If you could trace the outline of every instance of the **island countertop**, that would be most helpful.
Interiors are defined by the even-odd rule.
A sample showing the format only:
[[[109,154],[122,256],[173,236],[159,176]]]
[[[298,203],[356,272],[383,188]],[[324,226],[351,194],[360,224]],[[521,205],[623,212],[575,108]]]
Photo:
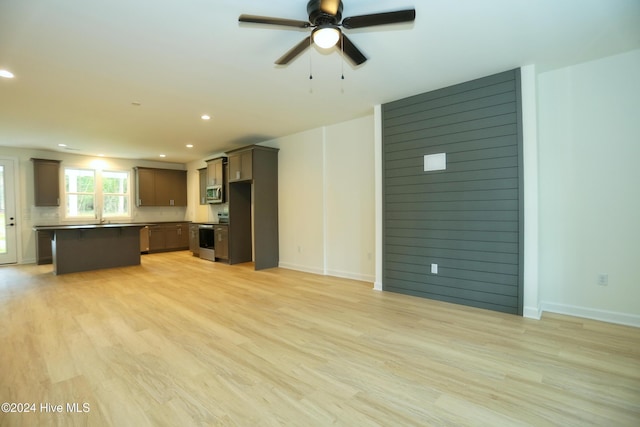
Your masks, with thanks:
[[[83,224],[41,225],[33,226],[33,230],[38,231],[46,231],[65,230],[88,229],[114,228],[133,227],[143,227],[153,225],[153,223],[105,223],[101,224]]]

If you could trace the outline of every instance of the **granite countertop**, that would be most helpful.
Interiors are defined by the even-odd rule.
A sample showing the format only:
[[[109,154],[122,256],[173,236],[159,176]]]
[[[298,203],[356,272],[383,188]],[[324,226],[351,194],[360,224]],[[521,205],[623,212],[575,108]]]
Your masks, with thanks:
[[[148,223],[106,223],[102,224],[80,224],[58,225],[53,225],[35,226],[32,228],[36,231],[57,230],[91,229],[110,228],[142,227],[146,226],[151,224]]]

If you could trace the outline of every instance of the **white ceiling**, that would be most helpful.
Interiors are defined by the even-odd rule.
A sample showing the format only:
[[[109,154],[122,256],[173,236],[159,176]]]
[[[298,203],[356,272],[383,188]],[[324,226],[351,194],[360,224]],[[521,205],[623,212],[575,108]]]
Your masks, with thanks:
[[[115,157],[157,160],[161,152],[169,162],[186,162],[236,147],[347,120],[372,113],[372,106],[528,64],[536,64],[539,70],[547,70],[634,49],[640,48],[640,0],[344,0],[343,17],[415,7],[416,23],[344,31],[370,60],[358,67],[342,61],[339,51],[322,52],[314,46],[284,68],[273,62],[307,35],[308,31],[237,23],[240,13],[306,20],[306,0],[0,0],[0,67],[14,72],[15,79],[0,79],[0,146],[16,146]],[[208,123],[199,118],[205,112],[213,117]],[[58,142],[68,144],[66,149],[57,147]]]

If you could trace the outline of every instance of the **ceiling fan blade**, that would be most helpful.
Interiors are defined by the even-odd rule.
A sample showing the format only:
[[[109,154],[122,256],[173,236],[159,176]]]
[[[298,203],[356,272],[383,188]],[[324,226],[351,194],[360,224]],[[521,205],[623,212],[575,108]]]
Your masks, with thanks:
[[[408,9],[399,11],[364,15],[349,17],[345,18],[342,22],[342,26],[347,29],[354,29],[375,26],[415,21],[416,14],[415,9]]]
[[[343,32],[340,41],[341,39],[341,44],[340,48],[342,49],[344,53],[355,65],[359,65],[365,62],[367,59],[364,55],[350,40]]]
[[[310,34],[308,37],[304,39],[281,57],[275,61],[275,64],[280,65],[286,65],[292,60],[299,55],[310,46],[313,42]]]
[[[260,16],[242,14],[239,18],[239,22],[248,23],[252,23],[274,25],[291,27],[300,28],[307,28],[311,25],[309,22],[303,21],[280,18],[276,18]]]

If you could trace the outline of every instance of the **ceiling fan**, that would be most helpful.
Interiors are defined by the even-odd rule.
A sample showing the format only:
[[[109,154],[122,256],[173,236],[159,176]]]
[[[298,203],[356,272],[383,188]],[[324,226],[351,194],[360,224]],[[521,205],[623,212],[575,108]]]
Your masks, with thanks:
[[[308,21],[295,20],[242,14],[239,18],[239,22],[274,25],[304,29],[313,28],[311,34],[274,62],[279,65],[286,65],[314,43],[322,48],[329,48],[337,45],[356,66],[364,63],[367,59],[364,55],[339,28],[350,29],[356,29],[381,25],[410,22],[415,21],[415,9],[410,9],[348,17],[342,20],[343,2],[340,0],[311,0],[307,3]]]

